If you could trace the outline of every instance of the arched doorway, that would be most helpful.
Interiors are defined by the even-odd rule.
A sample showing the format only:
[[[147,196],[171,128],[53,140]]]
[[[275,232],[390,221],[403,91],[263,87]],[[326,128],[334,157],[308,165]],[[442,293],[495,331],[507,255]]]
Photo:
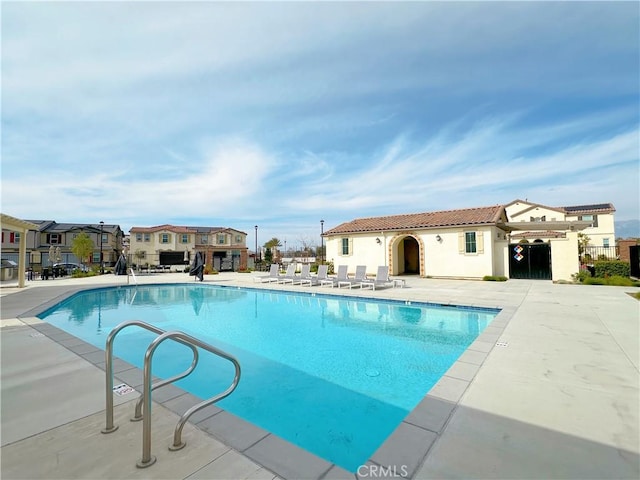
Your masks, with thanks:
[[[421,275],[421,257],[422,259],[421,250],[422,246],[419,240],[412,236],[408,235],[394,239],[390,245],[390,260],[391,270],[394,275],[402,274],[407,275],[413,274],[417,275]]]

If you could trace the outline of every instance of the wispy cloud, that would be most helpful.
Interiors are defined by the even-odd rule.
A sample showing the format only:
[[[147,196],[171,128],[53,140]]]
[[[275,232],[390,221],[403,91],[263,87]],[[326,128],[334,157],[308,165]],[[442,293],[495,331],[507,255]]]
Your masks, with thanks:
[[[300,2],[296,3],[170,2],[9,2],[2,5],[2,204],[7,213],[30,218],[53,218],[63,221],[108,220],[125,226],[187,221],[210,225],[224,223],[243,229],[259,223],[267,236],[312,232],[321,216],[328,227],[354,217],[494,204],[525,196],[542,203],[614,202],[621,218],[638,218],[637,191],[639,107],[639,10],[633,2],[486,3],[432,2]],[[25,183],[39,186],[26,192]]]

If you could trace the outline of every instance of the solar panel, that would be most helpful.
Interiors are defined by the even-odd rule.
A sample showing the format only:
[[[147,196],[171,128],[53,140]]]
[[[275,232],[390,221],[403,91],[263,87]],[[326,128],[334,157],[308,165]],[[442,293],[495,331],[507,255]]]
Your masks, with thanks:
[[[576,211],[593,210],[600,210],[609,209],[611,208],[610,204],[594,204],[590,205],[586,205],[572,206],[564,207],[565,211],[570,212]]]

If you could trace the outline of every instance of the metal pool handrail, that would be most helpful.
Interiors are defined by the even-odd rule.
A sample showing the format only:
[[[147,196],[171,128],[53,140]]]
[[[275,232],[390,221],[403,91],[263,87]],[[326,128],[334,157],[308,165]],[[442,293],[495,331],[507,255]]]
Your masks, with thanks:
[[[166,332],[165,331],[147,323],[135,320],[131,320],[122,323],[115,327],[109,334],[106,341],[105,354],[106,394],[106,427],[100,431],[105,434],[115,432],[119,427],[114,425],[113,385],[113,345],[116,335],[125,328],[131,326],[138,326],[160,335]],[[152,385],[152,390],[176,381],[189,375],[197,365],[198,357],[198,352],[195,346],[179,339],[175,340],[189,347],[193,352],[194,358],[190,367],[183,373]],[[142,395],[136,405],[133,421],[141,420],[140,408],[142,401]]]
[[[232,393],[239,383],[241,372],[240,365],[236,358],[227,353],[184,333],[176,331],[162,333],[150,344],[145,354],[144,362],[143,411],[143,451],[142,458],[137,463],[137,467],[144,468],[154,464],[157,459],[151,455],[151,396],[152,388],[151,384],[152,358],[157,347],[167,339],[174,339],[182,343],[191,344],[204,349],[229,361],[234,365],[235,371],[234,379],[230,386],[223,392],[190,408],[181,417],[174,431],[174,442],[169,450],[179,450],[187,444],[181,441],[181,435],[184,425],[190,416],[197,411],[226,397]]]

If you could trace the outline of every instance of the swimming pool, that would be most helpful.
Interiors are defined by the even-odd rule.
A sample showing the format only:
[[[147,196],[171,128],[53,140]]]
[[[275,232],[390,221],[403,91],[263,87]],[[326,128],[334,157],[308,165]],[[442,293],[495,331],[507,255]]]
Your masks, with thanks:
[[[106,288],[81,292],[39,315],[44,320],[101,349],[110,330],[125,320],[142,320],[165,330],[181,330],[236,356],[242,365],[243,375],[238,389],[218,406],[352,472],[365,462],[498,313],[496,309],[457,308],[393,301],[376,301],[360,298],[195,284]],[[196,372],[176,384],[200,398],[207,398],[225,388],[233,376],[232,366],[203,352]],[[145,349],[155,335],[131,327],[121,332],[113,345],[115,355],[141,368]],[[153,365],[154,375],[165,377],[181,372],[190,364],[191,354],[186,347],[166,341],[157,349]]]

